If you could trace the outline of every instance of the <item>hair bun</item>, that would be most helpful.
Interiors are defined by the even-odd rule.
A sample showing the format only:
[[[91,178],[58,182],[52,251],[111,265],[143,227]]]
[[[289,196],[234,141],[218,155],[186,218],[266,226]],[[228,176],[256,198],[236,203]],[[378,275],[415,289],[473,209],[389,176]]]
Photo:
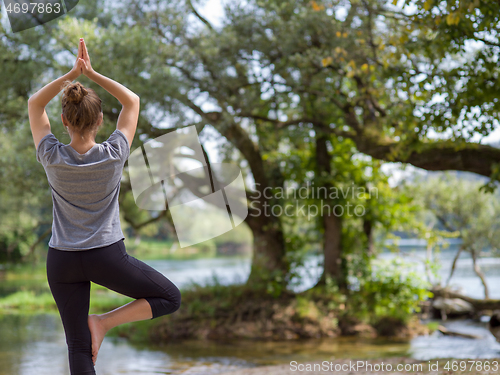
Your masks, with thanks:
[[[82,101],[85,96],[89,94],[88,92],[82,84],[78,82],[74,82],[76,83],[71,83],[67,85],[64,91],[64,95],[67,97],[68,101],[74,103],[74,104],[78,104]]]

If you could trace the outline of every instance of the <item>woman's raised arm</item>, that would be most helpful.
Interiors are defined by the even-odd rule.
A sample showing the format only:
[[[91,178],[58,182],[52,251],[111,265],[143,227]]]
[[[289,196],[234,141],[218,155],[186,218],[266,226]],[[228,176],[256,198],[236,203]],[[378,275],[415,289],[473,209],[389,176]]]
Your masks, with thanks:
[[[60,92],[62,85],[66,80],[72,81],[79,77],[82,71],[82,64],[80,60],[80,56],[83,50],[83,40],[81,40],[78,49],[77,58],[71,71],[51,82],[31,96],[28,101],[28,110],[30,126],[36,150],[42,138],[51,133],[50,123],[45,108],[50,101]]]
[[[91,66],[90,60],[85,42],[83,42],[83,57],[79,57],[82,61],[82,73],[102,87],[117,99],[122,105],[122,109],[119,116],[117,124],[117,129],[124,133],[129,142],[129,146],[131,145],[136,131],[140,107],[140,100],[139,96],[121,84],[99,73],[95,72]]]

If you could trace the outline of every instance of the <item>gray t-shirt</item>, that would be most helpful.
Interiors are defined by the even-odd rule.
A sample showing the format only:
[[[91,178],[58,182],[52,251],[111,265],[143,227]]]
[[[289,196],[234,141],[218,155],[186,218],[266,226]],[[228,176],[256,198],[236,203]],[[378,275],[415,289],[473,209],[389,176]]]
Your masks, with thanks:
[[[63,144],[51,133],[41,139],[36,154],[37,161],[43,164],[52,193],[53,211],[52,236],[49,242],[49,246],[59,250],[77,251],[106,246],[125,238],[120,227],[119,206],[118,200],[122,173],[124,165],[130,154],[130,146],[126,137],[120,130],[116,129],[104,143],[95,145],[83,155],[74,150],[70,145]]]

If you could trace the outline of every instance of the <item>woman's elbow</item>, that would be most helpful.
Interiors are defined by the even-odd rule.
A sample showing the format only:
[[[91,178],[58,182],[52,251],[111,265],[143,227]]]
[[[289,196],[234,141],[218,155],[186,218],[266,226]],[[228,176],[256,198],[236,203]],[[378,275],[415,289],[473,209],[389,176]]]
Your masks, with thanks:
[[[36,95],[37,94],[33,95],[28,99],[28,108],[33,107],[46,107],[38,102],[38,97],[37,99]]]
[[[126,102],[121,104],[124,106],[139,106],[140,104],[140,98],[138,95],[134,94],[128,97]]]

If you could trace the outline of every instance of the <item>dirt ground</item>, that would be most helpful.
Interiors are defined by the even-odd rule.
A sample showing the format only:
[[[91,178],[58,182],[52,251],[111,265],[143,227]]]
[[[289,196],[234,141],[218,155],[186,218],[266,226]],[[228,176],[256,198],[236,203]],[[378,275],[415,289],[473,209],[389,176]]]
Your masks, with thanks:
[[[391,373],[391,374],[448,375],[452,374],[456,375],[489,374],[500,374],[500,357],[495,359],[455,359],[451,358],[443,359],[435,359],[428,361],[421,361],[413,359],[401,357],[392,357],[388,358],[363,360],[349,359],[342,359],[326,361],[310,362],[301,362],[272,366],[265,366],[226,372],[220,375],[289,375],[293,374],[306,375],[324,375],[328,374],[349,375],[365,375]]]

